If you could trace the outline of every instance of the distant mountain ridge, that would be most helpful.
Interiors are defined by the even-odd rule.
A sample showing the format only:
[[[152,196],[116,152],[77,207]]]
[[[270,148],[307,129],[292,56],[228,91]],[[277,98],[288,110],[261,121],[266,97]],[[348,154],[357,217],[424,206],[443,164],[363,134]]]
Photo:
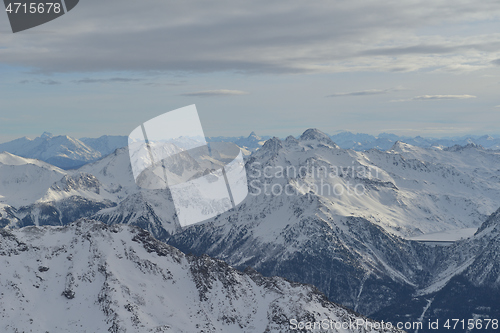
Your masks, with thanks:
[[[78,168],[88,163],[93,162],[111,153],[118,148],[123,147],[127,145],[127,137],[121,136],[105,136],[95,139],[83,138],[79,140],[66,135],[55,136],[45,131],[41,136],[34,139],[24,137],[8,142],[0,144],[0,152],[4,151],[22,157],[40,160],[66,170]]]
[[[112,153],[117,149],[128,146],[128,136],[114,136],[104,135],[98,138],[90,138],[86,137],[78,139],[65,135],[55,136],[45,131],[41,136],[34,139],[24,137],[0,144],[0,152],[4,151],[18,156],[40,160],[66,170],[78,168],[86,164],[94,162]],[[488,135],[478,136],[468,136],[448,138],[433,138],[398,136],[394,134],[382,133],[377,136],[360,133],[343,132],[335,135],[321,134],[319,140],[325,142],[331,141],[343,149],[352,149],[356,151],[366,151],[372,149],[376,149],[384,151],[391,149],[396,142],[400,141],[417,147],[443,149],[450,149],[455,146],[465,146],[471,144],[494,150],[500,150],[500,137],[493,137]],[[233,142],[241,148],[246,157],[262,147],[272,136],[258,136],[254,131],[247,137],[226,137],[222,136],[206,138],[207,142]],[[302,135],[319,135],[306,132]]]
[[[91,161],[94,161],[102,157],[101,153],[89,147],[79,140],[68,136],[54,136],[50,133],[45,132],[39,137],[32,139],[25,137],[11,141],[6,143],[0,144],[0,152],[4,151],[16,155],[23,157],[37,159],[65,169],[70,169],[79,167]]]
[[[366,190],[363,200],[345,194],[318,193],[332,201],[332,209],[342,214],[362,216],[399,235],[411,236],[453,229],[478,227],[480,222],[497,208],[500,188],[493,180],[498,178],[497,171],[500,160],[500,154],[495,150],[487,150],[474,144],[443,149],[420,148],[397,140],[386,152],[375,149],[363,152],[342,149],[327,135],[315,129],[308,129],[297,139],[290,135],[286,140],[274,138],[268,140],[256,151],[247,157],[247,163],[259,162],[262,167],[271,162],[277,167],[291,166],[297,169],[326,168],[342,173],[326,179],[307,179],[302,175],[294,175],[298,179],[282,177],[281,181],[291,181],[295,186],[329,186],[331,188],[342,185],[344,189],[357,183]],[[164,197],[160,190],[157,194],[141,191],[134,182],[127,146],[116,150],[106,157],[85,165],[76,170],[65,171],[52,165],[6,153],[0,153],[0,203],[21,209],[28,209],[36,216],[40,214],[39,205],[67,200],[74,200],[70,196],[82,196],[87,200],[100,202],[91,211],[97,212],[104,208],[98,215],[99,220],[119,221],[130,220],[131,216],[139,216],[130,210],[130,204],[135,201],[137,211],[156,211],[149,217],[160,225],[171,217],[173,210],[162,206],[155,196]],[[66,210],[53,206],[54,214],[41,214],[51,219],[59,215],[52,223],[61,223]],[[17,214],[21,222],[20,226],[34,223],[29,216],[31,214]],[[357,174],[345,170],[361,169],[364,174]],[[412,198],[419,194],[419,203]],[[169,226],[167,232],[176,230]],[[57,184],[63,178],[64,184]],[[140,204],[149,201],[149,205]],[[300,185],[296,181],[305,182]]]
[[[104,157],[112,153],[119,148],[126,147],[128,144],[128,136],[114,136],[104,135],[98,138],[81,138],[80,140],[85,144],[95,150],[101,153],[101,156]]]
[[[344,132],[329,136],[334,142],[344,149],[352,149],[358,151],[365,151],[371,149],[388,150],[398,141],[424,148],[444,148],[451,147],[456,145],[460,146],[464,146],[468,144],[474,144],[479,145],[487,149],[491,149],[496,150],[500,149],[500,137],[493,137],[488,135],[478,136],[462,136],[442,138],[437,138],[417,136],[416,137],[402,136],[386,133],[382,133],[376,136],[360,133]]]

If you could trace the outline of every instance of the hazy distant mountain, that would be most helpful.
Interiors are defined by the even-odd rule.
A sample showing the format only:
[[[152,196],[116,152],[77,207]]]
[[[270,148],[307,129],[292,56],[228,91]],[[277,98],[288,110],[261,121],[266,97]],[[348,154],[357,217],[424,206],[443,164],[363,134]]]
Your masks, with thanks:
[[[263,145],[265,141],[272,137],[268,136],[258,136],[255,132],[251,132],[249,136],[247,137],[242,136],[238,137],[221,137],[223,136],[215,137],[207,137],[207,142],[232,142],[239,146],[243,151],[244,153],[248,152],[248,154],[259,149]]]
[[[128,146],[128,136],[111,136],[105,135],[98,138],[85,138],[78,139],[67,136],[54,136],[50,133],[45,132],[42,136],[32,139],[25,137],[1,144],[0,145],[0,152],[4,151],[22,157],[41,160],[63,169],[75,169],[84,165],[98,160],[112,153],[117,149]],[[233,142],[240,146],[245,154],[247,155],[261,147],[268,137],[258,137],[253,131],[249,137],[225,137],[207,138],[207,142]],[[182,148],[182,142],[177,139],[176,144]],[[183,140],[189,140],[189,138],[183,138]]]
[[[78,139],[67,136],[54,136],[49,133],[45,133],[40,137],[33,139],[24,137],[0,145],[0,152],[5,151],[22,157],[38,159],[59,167],[63,169],[74,169],[97,160],[112,153],[117,149],[128,146],[128,136],[111,136],[105,135],[98,138],[84,138]],[[457,145],[462,146],[472,143],[488,149],[500,150],[500,138],[486,135],[482,136],[473,136],[446,138],[403,137],[387,133],[382,133],[377,136],[359,133],[343,132],[330,136],[331,140],[341,148],[359,151],[366,151],[371,149],[388,150],[398,141],[404,142],[417,147],[430,148],[445,148]],[[270,136],[258,136],[254,131],[247,137],[206,137],[207,142],[233,142],[241,148],[245,156],[261,148],[265,141],[271,138]]]
[[[98,138],[81,138],[80,140],[88,146],[97,151],[104,157],[114,152],[116,149],[126,147],[128,144],[128,136],[111,136],[105,135]]]
[[[353,149],[359,151],[363,151],[375,148],[375,149],[384,150],[390,149],[395,142],[400,141],[419,147],[427,148],[432,147],[450,147],[456,145],[466,145],[470,143],[474,143],[483,146],[484,148],[496,150],[500,149],[500,137],[495,138],[488,135],[482,136],[467,136],[447,138],[437,138],[416,136],[418,137],[399,136],[387,133],[382,133],[377,136],[374,136],[361,133],[342,132],[331,136],[332,140],[344,149]]]
[[[68,136],[54,136],[50,133],[45,132],[42,136],[32,139],[25,137],[11,141],[6,143],[0,144],[0,152],[5,151],[18,156],[29,158],[38,159],[65,169],[71,169],[79,167],[91,161],[94,161],[102,157],[101,153],[89,147],[79,140]]]
[[[241,148],[249,149],[247,150],[254,151],[258,149],[264,144],[265,140],[259,136],[256,135],[254,131],[246,138],[239,139],[233,142]]]
[[[117,149],[128,146],[128,137],[124,136],[102,136],[99,138],[86,138],[78,139],[67,136],[54,136],[50,133],[45,132],[42,136],[32,139],[25,137],[11,141],[6,143],[0,144],[0,152],[4,151],[22,157],[41,160],[63,169],[75,169],[88,163],[93,162],[113,152]]]

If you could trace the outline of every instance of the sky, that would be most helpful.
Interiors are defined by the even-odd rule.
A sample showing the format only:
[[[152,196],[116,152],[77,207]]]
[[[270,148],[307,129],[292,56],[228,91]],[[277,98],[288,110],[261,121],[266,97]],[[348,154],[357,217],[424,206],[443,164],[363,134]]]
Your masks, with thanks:
[[[24,136],[35,138],[45,131],[77,137],[97,137],[101,135],[127,135],[141,123],[169,111],[196,103],[206,136],[242,136],[254,131],[258,134],[283,137],[301,134],[305,129],[314,127],[330,134],[346,131],[374,134],[385,132],[411,136],[417,135],[438,137],[471,134],[500,134],[500,2],[459,0],[358,1],[236,0],[219,1],[165,0],[134,1],[128,0],[81,0],[77,7],[62,17],[33,29],[13,34],[5,13],[0,13],[0,143]]]

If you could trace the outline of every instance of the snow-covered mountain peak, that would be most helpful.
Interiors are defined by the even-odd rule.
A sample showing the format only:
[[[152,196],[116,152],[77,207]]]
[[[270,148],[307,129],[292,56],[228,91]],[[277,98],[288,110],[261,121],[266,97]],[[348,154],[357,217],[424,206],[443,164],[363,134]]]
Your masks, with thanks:
[[[48,169],[56,169],[60,170],[60,169],[50,164],[36,159],[26,158],[15,155],[8,152],[4,152],[0,153],[0,164],[13,166],[17,166],[31,164],[36,165],[40,167],[44,167]]]
[[[263,146],[256,152],[256,156],[274,156],[278,154],[283,148],[283,144],[281,140],[277,137],[273,137],[265,142]]]
[[[253,131],[249,136],[245,138],[246,137],[238,138],[240,139],[234,141],[235,144],[244,149],[246,149],[250,151],[255,151],[261,148],[265,141]]]
[[[112,187],[129,188],[136,189],[137,187],[132,173],[132,169],[128,147],[117,148],[113,153],[95,162],[86,165],[77,170],[81,172],[92,174],[97,177],[100,181],[102,183]]]
[[[258,140],[258,141],[262,140],[260,136],[258,136],[253,130],[248,137],[247,139],[251,139]]]
[[[78,167],[84,164],[101,158],[101,153],[94,150],[77,139],[65,135],[55,136],[44,133],[45,134],[32,140],[27,138],[17,139],[6,143],[0,144],[0,151],[8,151],[9,153],[28,158],[38,159],[57,166],[67,169]]]
[[[52,133],[48,132],[44,132],[41,136],[41,138],[52,138],[54,135]]]
[[[451,147],[446,148],[444,149],[445,151],[456,152],[473,149],[480,150],[484,150],[484,147],[478,144],[471,142],[470,142],[465,145],[459,145],[457,144]]]
[[[417,150],[418,147],[416,147],[410,144],[400,141],[396,141],[392,147],[387,151],[389,152],[398,153],[402,153],[411,152]]]
[[[294,136],[290,135],[285,139],[285,143],[288,145],[294,145],[294,146],[299,144],[299,140],[297,140]]]
[[[58,181],[66,175],[65,171],[42,161],[20,157],[7,153],[0,153],[0,203],[4,203],[12,206],[19,207],[25,205],[31,204],[40,198],[54,182]]]
[[[338,147],[331,139],[330,137],[321,131],[317,129],[313,128],[309,129],[308,129],[300,136],[299,140],[302,141],[316,141],[329,145],[333,147]]]

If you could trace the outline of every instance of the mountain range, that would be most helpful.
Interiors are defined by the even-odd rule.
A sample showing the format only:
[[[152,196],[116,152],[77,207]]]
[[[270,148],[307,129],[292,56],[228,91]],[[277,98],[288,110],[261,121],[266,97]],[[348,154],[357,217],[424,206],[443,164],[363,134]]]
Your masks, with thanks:
[[[76,169],[84,165],[98,160],[112,153],[117,149],[128,146],[128,136],[113,136],[105,135],[98,138],[83,138],[77,139],[65,135],[55,136],[50,133],[46,132],[39,137],[32,139],[25,137],[8,142],[0,144],[0,152],[6,152],[23,157],[41,160],[66,170],[71,169]],[[329,137],[341,148],[362,151],[377,149],[383,151],[389,150],[397,142],[403,142],[417,147],[442,149],[457,146],[464,146],[470,144],[481,146],[488,149],[496,150],[500,149],[500,138],[487,135],[481,136],[469,136],[441,138],[399,136],[392,134],[382,133],[377,136],[360,133],[342,132]],[[232,142],[239,146],[246,157],[260,148],[271,136],[258,136],[254,131],[247,137],[226,137],[222,136],[205,138],[207,142]]]
[[[45,225],[64,226],[80,218],[91,218],[110,225],[125,224],[141,227],[159,239],[187,253],[212,256],[242,270],[249,266],[265,276],[280,276],[289,280],[314,285],[332,301],[379,320],[426,322],[430,320],[451,318],[478,319],[499,318],[499,245],[500,152],[472,144],[462,146],[423,148],[397,141],[386,151],[375,149],[360,151],[342,149],[328,135],[311,128],[299,137],[271,138],[245,159],[250,194],[240,206],[204,223],[182,229],[175,222],[175,209],[168,191],[139,189],[134,183],[127,148],[120,148],[104,158],[75,170],[63,170],[44,162],[4,153],[0,153],[0,224],[8,229]],[[476,234],[445,246],[438,246],[408,239],[414,236],[462,229],[477,230]]]
[[[351,149],[361,151],[372,149],[386,150],[390,149],[395,142],[400,141],[417,147],[428,148],[434,147],[441,148],[452,147],[456,145],[461,146],[469,144],[479,145],[485,148],[497,150],[500,149],[500,137],[487,135],[479,136],[461,136],[438,138],[417,136],[415,137],[403,136],[387,133],[382,133],[376,136],[360,133],[342,132],[329,137],[343,149]]]
[[[70,137],[66,135],[55,136],[50,133],[46,132],[39,137],[32,139],[25,137],[8,142],[0,144],[0,152],[4,151],[16,155],[23,157],[40,160],[59,167],[63,169],[75,169],[89,163],[108,155],[118,148],[125,147],[128,143],[127,137],[123,136],[103,136],[96,139],[86,138],[78,139]]]

